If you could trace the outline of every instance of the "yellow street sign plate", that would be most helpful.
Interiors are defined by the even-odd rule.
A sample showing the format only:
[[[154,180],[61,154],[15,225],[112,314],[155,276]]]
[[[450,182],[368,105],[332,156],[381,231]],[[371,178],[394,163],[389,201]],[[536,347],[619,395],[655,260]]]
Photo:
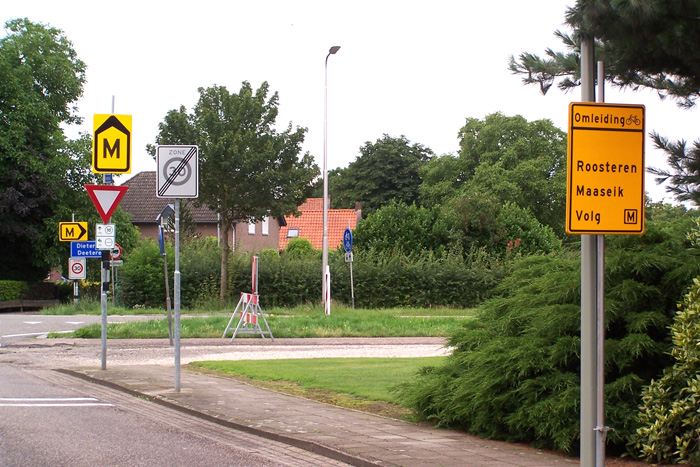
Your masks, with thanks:
[[[570,234],[642,234],[644,230],[644,213],[645,197],[644,184],[645,164],[644,159],[645,107],[641,105],[607,104],[583,102],[569,104],[569,117],[566,216],[566,231]]]
[[[88,222],[59,222],[59,241],[88,241]]]
[[[93,131],[92,169],[94,173],[131,173],[131,137],[132,115],[118,115],[94,114]]]

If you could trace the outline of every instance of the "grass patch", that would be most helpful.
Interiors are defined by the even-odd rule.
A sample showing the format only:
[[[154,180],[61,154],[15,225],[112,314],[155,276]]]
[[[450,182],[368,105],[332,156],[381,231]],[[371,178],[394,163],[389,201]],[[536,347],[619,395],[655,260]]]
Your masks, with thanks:
[[[320,306],[304,306],[292,308],[275,308],[265,314],[274,336],[282,338],[339,337],[443,337],[448,335],[467,319],[472,319],[473,313],[469,310],[435,309],[398,309],[376,310],[353,309],[335,305],[330,316],[325,315]],[[220,338],[230,318],[232,310],[224,314],[181,318],[181,338]],[[167,319],[109,324],[107,332],[108,338],[128,339],[137,338],[168,338]],[[101,338],[101,324],[96,324],[75,330],[71,337],[82,338]],[[260,335],[242,335],[241,338],[258,337]],[[233,326],[238,322],[236,317]]]
[[[194,362],[186,367],[191,370],[241,380],[250,384],[339,406],[400,419],[412,419],[412,410],[399,405],[399,400],[394,391],[395,387],[413,378],[421,367],[441,365],[446,357],[422,357],[420,358],[338,358],[226,361],[208,361]]]

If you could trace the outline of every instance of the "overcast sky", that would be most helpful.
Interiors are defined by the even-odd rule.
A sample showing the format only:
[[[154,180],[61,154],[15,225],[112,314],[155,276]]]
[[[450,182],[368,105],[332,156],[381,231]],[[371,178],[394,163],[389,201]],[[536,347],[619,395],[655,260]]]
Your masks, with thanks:
[[[87,66],[87,84],[78,108],[84,125],[68,133],[92,132],[93,114],[112,113],[112,96],[115,101],[114,113],[133,115],[132,173],[155,169],[155,162],[145,152],[146,143],[154,143],[159,124],[169,110],[185,105],[190,112],[198,97],[197,88],[221,85],[236,93],[245,79],[256,89],[266,80],[280,96],[279,130],[290,124],[308,128],[304,149],[312,154],[321,168],[323,157],[324,61],[330,47],[338,44],[342,49],[328,61],[328,168],[345,167],[356,158],[363,143],[375,141],[386,134],[426,145],[438,155],[458,152],[458,131],[469,117],[480,118],[498,111],[510,116],[520,114],[530,120],[545,118],[567,131],[567,105],[580,99],[580,90],[567,94],[553,89],[544,97],[535,86],[526,87],[507,69],[509,56],[527,52],[542,54],[547,47],[564,50],[554,31],[563,27],[565,9],[575,0],[508,0],[485,2],[445,0],[420,1],[358,0],[352,2],[283,0],[213,1],[142,1],[123,0],[106,4],[89,1],[24,0],[3,3],[0,14],[3,21],[22,16],[63,30]],[[697,111],[680,110],[672,101],[660,101],[653,92],[621,93],[607,89],[606,102],[644,104],[647,108],[647,127],[673,139],[695,140],[699,136]],[[646,166],[665,166],[665,157],[647,141]],[[671,198],[647,176],[646,188],[655,201]],[[121,176],[119,184],[131,176]]]

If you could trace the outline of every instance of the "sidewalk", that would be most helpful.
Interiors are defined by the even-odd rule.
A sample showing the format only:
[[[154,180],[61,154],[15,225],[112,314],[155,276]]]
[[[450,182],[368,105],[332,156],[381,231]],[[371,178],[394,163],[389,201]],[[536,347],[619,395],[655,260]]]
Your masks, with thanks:
[[[89,368],[77,368],[61,371],[148,398],[157,403],[165,405],[239,429],[325,455],[350,464],[364,466],[506,466],[555,466],[578,465],[577,459],[563,457],[524,446],[480,439],[467,434],[388,419],[262,389],[224,378],[181,372],[181,392],[174,392],[174,367],[155,366],[120,366],[105,370]]]

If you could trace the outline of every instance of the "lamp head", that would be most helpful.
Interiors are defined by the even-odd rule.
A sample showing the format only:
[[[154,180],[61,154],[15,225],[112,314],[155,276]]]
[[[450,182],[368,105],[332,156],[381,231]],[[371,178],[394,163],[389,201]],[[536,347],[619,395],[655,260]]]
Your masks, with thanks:
[[[329,54],[336,54],[340,48],[340,46],[334,46],[329,49]]]

